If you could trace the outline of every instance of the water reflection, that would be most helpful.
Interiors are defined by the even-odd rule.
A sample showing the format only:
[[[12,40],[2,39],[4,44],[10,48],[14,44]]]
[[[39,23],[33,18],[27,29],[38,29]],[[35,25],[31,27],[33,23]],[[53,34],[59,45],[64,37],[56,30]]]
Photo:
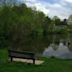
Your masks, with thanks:
[[[49,57],[53,57],[51,56],[58,58],[68,59],[72,59],[72,52],[70,51],[69,50],[68,46],[63,44],[63,42],[60,42],[59,45],[51,44],[48,46],[49,47],[45,49],[43,53],[43,56]],[[57,47],[55,51],[54,47]]]
[[[72,58],[72,51],[71,53],[72,49],[72,33],[68,33],[64,34],[49,34],[45,36],[40,35],[42,36],[36,36],[34,37],[30,36],[26,37],[28,36],[24,37],[24,41],[22,42],[19,41],[17,45],[15,42],[12,46],[14,46],[11,48],[15,48],[17,50],[28,51],[33,52],[38,55],[43,55],[47,57],[56,56],[54,57],[64,58],[62,57],[67,58]]]
[[[48,56],[49,57],[54,56],[55,52],[54,48],[54,44],[50,44],[50,46],[48,46],[48,49],[47,47],[43,53],[44,56]]]

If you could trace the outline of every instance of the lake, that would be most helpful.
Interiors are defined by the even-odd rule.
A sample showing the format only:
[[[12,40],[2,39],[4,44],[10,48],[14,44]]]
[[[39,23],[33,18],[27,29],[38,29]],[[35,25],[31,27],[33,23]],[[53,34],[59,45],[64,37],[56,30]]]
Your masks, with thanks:
[[[72,34],[71,33],[68,33],[64,34],[49,34],[45,36],[40,36],[34,37],[30,36],[26,38],[25,39],[24,43],[22,44],[22,48],[17,48],[21,50],[34,52],[36,55],[41,55],[47,57],[56,56],[54,57],[67,58],[72,58],[72,52],[71,54],[72,48]],[[49,48],[53,49],[51,50],[47,49]],[[46,54],[45,52],[46,50]],[[53,53],[55,54],[52,54]]]

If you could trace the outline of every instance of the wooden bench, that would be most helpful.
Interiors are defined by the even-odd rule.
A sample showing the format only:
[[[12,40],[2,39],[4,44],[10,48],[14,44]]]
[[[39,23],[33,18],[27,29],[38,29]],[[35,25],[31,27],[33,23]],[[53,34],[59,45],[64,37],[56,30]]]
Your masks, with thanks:
[[[35,54],[33,53],[24,51],[24,52],[12,50],[8,50],[8,52],[10,59],[11,63],[13,60],[13,58],[20,58],[25,59],[29,59],[33,60],[33,64],[35,64]]]

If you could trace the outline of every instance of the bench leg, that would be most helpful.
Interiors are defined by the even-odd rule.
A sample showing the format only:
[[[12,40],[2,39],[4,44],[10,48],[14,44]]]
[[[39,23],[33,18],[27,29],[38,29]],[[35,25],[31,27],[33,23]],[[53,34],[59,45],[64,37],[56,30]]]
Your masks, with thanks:
[[[33,64],[35,64],[35,59],[33,59]]]
[[[12,63],[13,59],[11,56],[11,61]]]

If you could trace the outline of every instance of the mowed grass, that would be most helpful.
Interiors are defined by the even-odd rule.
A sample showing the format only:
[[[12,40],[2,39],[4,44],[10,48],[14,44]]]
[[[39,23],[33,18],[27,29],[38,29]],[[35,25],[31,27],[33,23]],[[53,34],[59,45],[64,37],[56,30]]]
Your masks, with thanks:
[[[16,62],[9,63],[8,60],[8,54],[6,49],[0,49],[0,72],[72,72],[72,60],[65,60],[57,59],[53,58],[53,59],[44,58],[40,58],[40,59],[45,61],[46,62],[40,65],[36,65],[24,63]]]

